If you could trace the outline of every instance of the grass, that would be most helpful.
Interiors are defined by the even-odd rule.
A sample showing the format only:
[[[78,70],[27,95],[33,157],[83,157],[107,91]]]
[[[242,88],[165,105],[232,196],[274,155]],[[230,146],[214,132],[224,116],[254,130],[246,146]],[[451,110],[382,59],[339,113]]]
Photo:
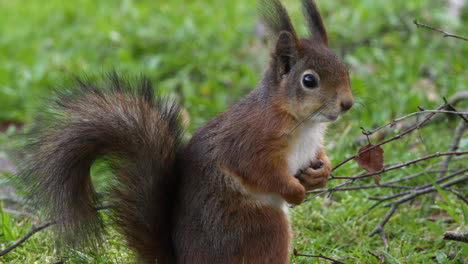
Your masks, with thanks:
[[[225,1],[217,0],[194,1],[170,0],[74,1],[0,0],[0,124],[12,121],[28,124],[41,101],[40,97],[47,97],[53,88],[65,86],[74,74],[99,74],[113,69],[130,75],[147,74],[161,92],[181,103],[190,117],[189,133],[226,108],[255,86],[268,60],[268,50],[263,37],[256,34],[255,27],[257,21],[256,0]],[[448,97],[458,91],[468,90],[468,43],[443,37],[437,33],[414,27],[412,19],[467,36],[468,8],[463,9],[459,19],[446,14],[446,1],[402,0],[387,1],[361,0],[319,1],[327,27],[332,47],[350,67],[353,91],[358,103],[344,118],[330,127],[327,136],[328,152],[335,164],[356,152],[360,148],[351,142],[360,135],[360,126],[370,129],[417,109],[419,105],[431,110],[442,103],[442,96]],[[331,199],[319,198],[291,210],[291,217],[295,235],[293,246],[302,253],[323,254],[350,263],[377,263],[368,251],[385,255],[387,263],[463,263],[460,256],[468,256],[467,245],[441,240],[443,231],[466,227],[468,208],[451,193],[440,192],[439,198],[427,196],[400,207],[386,227],[391,250],[386,254],[379,237],[366,237],[387,212],[382,206],[368,212],[369,196],[393,194],[393,190],[377,189],[332,194]],[[443,123],[429,126],[384,147],[386,160],[390,163],[408,160],[448,149],[456,122],[448,120]],[[60,259],[54,249],[56,242],[49,231],[39,233],[0,260],[4,263],[52,263]],[[103,249],[97,252],[76,250],[70,253],[70,263],[132,263],[133,259],[120,236],[111,230],[105,238]],[[17,217],[3,210],[0,217],[1,247],[5,247],[29,230],[34,220],[26,217]],[[382,175],[383,180],[402,177],[421,170],[438,160],[433,160]],[[306,33],[299,9],[299,0],[285,1],[298,31]],[[12,128],[0,135],[0,158],[15,146],[11,141],[17,131]],[[337,175],[349,176],[359,171],[356,164],[351,163],[337,170]],[[291,263],[327,263],[314,259],[292,257]],[[432,174],[411,183],[420,184],[431,182]],[[17,205],[4,200],[1,209]],[[460,149],[468,149],[466,133]],[[2,179],[0,188],[7,184]],[[450,254],[457,256],[450,261]],[[461,162],[452,166],[464,166]]]

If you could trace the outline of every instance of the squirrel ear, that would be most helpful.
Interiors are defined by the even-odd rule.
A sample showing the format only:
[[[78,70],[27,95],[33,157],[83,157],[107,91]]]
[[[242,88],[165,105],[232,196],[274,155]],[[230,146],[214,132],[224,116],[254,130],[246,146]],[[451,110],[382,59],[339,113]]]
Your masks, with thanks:
[[[261,18],[269,30],[272,35],[276,37],[280,35],[280,33],[284,31],[290,33],[295,42],[297,47],[299,47],[299,39],[295,30],[292,24],[289,16],[286,10],[282,4],[277,0],[261,0],[259,3],[259,9]]]
[[[312,34],[311,38],[318,40],[322,42],[328,46],[328,38],[326,30],[322,18],[316,5],[313,0],[302,0],[303,10],[304,16],[308,23],[310,33]]]
[[[259,9],[262,19],[273,36],[277,37],[276,42],[276,47],[274,52],[272,55],[276,63],[276,71],[280,79],[282,75],[289,73],[297,58],[298,51],[300,48],[300,42],[286,10],[282,4],[277,0],[261,0],[259,3]]]
[[[277,71],[280,77],[285,74],[288,74],[295,63],[297,59],[298,52],[297,49],[297,45],[295,40],[292,34],[286,31],[282,31],[279,35],[276,45],[275,51],[273,55],[276,60],[277,64]]]

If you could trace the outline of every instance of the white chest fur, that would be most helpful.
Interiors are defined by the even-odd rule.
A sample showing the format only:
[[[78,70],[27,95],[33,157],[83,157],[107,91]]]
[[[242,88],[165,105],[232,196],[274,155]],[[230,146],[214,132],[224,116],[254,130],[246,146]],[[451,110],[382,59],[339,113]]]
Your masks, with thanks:
[[[292,146],[289,153],[287,155],[288,171],[294,176],[298,171],[298,170],[306,168],[310,163],[311,161],[315,159],[318,151],[322,146],[322,142],[323,132],[325,128],[324,123],[314,122],[308,122],[310,123],[305,123],[298,127],[292,139]]]
[[[292,146],[287,156],[288,169],[291,175],[295,175],[299,170],[307,167],[311,161],[315,159],[317,152],[322,146],[322,138],[325,127],[324,123],[314,122],[305,123],[296,129],[292,139]],[[239,181],[237,177],[233,175],[232,179],[236,179],[235,184],[239,189],[243,193],[261,206],[267,205],[282,210],[286,215],[288,211],[287,204],[279,194],[269,193],[259,193],[250,191]]]

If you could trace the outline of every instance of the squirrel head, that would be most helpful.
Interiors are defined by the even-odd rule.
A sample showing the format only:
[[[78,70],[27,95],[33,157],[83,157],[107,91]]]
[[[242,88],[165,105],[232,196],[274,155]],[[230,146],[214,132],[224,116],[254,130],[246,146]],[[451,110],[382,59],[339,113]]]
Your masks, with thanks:
[[[267,94],[274,104],[300,122],[308,120],[319,122],[332,122],[352,107],[354,101],[351,91],[348,70],[329,48],[327,33],[317,6],[312,0],[302,0],[303,9],[310,34],[309,38],[299,38],[283,5],[277,0],[262,0],[260,8],[262,17],[266,25],[272,33],[276,42],[271,57],[270,66],[265,72],[262,82],[262,88],[267,90]]]

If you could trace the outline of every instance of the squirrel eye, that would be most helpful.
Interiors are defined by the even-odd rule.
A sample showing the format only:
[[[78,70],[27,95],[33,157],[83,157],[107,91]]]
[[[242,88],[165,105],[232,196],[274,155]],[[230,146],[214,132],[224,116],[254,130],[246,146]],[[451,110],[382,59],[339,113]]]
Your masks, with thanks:
[[[314,88],[318,88],[318,81],[316,77],[312,74],[305,74],[303,77],[302,82],[305,88],[313,89]]]

